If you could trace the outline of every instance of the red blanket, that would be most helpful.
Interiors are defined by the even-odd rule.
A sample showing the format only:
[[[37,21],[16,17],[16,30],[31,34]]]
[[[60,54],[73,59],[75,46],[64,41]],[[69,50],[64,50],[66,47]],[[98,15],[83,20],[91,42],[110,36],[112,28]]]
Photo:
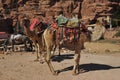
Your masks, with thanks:
[[[35,26],[35,25],[39,24],[39,20],[37,19],[33,19],[33,20],[30,26],[30,31],[33,31],[33,29]]]
[[[57,29],[57,23],[52,23],[51,26],[55,29]]]
[[[9,35],[5,32],[0,32],[0,39],[6,39],[8,36]]]

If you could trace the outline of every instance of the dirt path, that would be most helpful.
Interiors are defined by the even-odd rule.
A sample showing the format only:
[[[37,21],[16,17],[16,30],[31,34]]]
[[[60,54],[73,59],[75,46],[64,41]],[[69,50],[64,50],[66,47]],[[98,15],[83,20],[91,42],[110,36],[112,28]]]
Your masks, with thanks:
[[[53,60],[53,64],[56,70],[62,70],[62,72],[57,76],[53,76],[50,72],[46,64],[47,63],[41,64],[39,62],[35,62],[33,61],[36,57],[36,55],[29,52],[30,53],[23,52],[25,53],[18,52],[20,53],[15,53],[11,55],[1,55],[0,58],[0,80],[120,80],[120,56],[107,55],[103,55],[91,54],[82,52],[81,56],[80,67],[81,68],[85,70],[85,72],[83,73],[78,74],[80,75],[74,76],[72,74],[72,70],[71,70],[73,66],[73,57],[72,53],[74,52],[67,53],[62,55],[62,57],[55,57]],[[57,62],[56,60],[57,58]]]

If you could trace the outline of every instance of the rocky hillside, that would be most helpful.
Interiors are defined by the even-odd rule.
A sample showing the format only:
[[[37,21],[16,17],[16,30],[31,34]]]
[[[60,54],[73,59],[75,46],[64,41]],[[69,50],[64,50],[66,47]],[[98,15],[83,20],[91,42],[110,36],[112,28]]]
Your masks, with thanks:
[[[112,13],[117,6],[120,6],[120,1],[118,0],[0,0],[0,8],[1,14],[11,14],[11,16],[15,14],[16,13],[21,13],[29,15],[42,14],[44,14],[46,16],[58,15],[60,11],[63,11],[65,15],[69,17],[72,14],[78,14],[79,18],[87,19],[88,18],[93,19],[99,16],[101,16],[101,14],[108,13]]]

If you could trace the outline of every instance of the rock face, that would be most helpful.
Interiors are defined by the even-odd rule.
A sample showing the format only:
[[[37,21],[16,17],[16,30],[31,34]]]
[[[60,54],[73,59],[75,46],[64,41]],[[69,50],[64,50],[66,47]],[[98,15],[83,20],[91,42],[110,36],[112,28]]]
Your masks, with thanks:
[[[21,14],[25,14],[29,16],[30,17],[34,15],[42,15],[46,17],[51,16],[55,16],[57,15],[62,11],[66,17],[71,17],[71,15],[76,14],[77,14],[79,18],[84,19],[88,19],[93,20],[101,16],[105,16],[100,14],[112,13],[114,11],[115,7],[119,6],[120,2],[120,1],[117,0],[116,2],[114,1],[115,2],[110,2],[110,0],[0,0],[0,13],[6,16],[6,15],[13,18],[15,21],[18,16],[18,14],[21,15]]]

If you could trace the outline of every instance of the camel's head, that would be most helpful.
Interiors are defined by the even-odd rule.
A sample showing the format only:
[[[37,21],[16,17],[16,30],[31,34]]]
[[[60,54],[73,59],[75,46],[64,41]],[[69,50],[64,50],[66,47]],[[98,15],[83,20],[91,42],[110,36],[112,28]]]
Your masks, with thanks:
[[[34,27],[34,31],[37,35],[38,34],[42,33],[43,29],[42,29],[44,26],[45,25],[41,22],[40,22]]]
[[[25,18],[22,19],[21,22],[22,25],[27,28],[30,26],[30,19],[29,19],[25,17]]]
[[[47,28],[47,24],[43,23],[45,22],[40,21],[34,28],[34,31],[37,35],[43,33],[43,31]]]

